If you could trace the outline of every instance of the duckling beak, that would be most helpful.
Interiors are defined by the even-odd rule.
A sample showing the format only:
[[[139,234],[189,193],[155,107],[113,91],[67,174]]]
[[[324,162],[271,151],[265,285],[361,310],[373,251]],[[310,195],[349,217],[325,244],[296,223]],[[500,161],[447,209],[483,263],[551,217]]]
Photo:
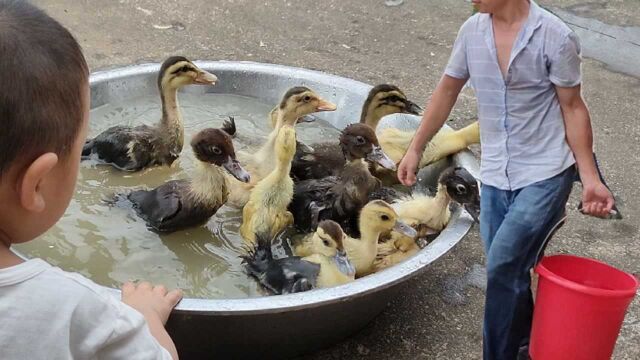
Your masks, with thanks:
[[[395,225],[393,229],[393,230],[411,238],[415,238],[417,235],[417,231],[413,228],[405,223],[398,220]]]
[[[405,113],[416,115],[422,115],[423,111],[423,109],[419,106],[413,102],[409,100],[405,100]]]
[[[396,167],[395,163],[384,153],[380,146],[373,146],[372,152],[367,155],[366,160],[374,162],[387,169],[395,171]]]
[[[339,271],[346,275],[351,276],[355,276],[355,268],[348,258],[347,253],[343,250],[339,250],[334,257],[334,260]]]
[[[203,70],[200,70],[195,80],[195,84],[208,85],[215,85],[218,80],[218,79],[214,74],[207,72]]]
[[[250,175],[240,164],[236,159],[229,157],[227,161],[222,165],[226,170],[238,180],[247,184],[250,180]]]
[[[464,209],[470,214],[476,223],[479,223],[480,210],[480,199],[479,194],[475,193],[473,198],[472,201],[467,203],[463,204]]]
[[[338,107],[334,104],[325,100],[321,99],[320,99],[318,104],[316,108],[316,112],[331,111],[335,111],[337,108]]]

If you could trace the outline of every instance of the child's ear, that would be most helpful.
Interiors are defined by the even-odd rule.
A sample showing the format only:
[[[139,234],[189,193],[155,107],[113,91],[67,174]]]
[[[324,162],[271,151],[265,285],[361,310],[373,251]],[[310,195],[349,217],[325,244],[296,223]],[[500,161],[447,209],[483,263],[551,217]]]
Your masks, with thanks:
[[[43,181],[58,163],[58,156],[54,153],[45,153],[32,162],[23,174],[21,180],[18,184],[18,189],[19,197],[22,207],[31,212],[42,212],[45,208],[45,200],[41,190],[41,185]]]

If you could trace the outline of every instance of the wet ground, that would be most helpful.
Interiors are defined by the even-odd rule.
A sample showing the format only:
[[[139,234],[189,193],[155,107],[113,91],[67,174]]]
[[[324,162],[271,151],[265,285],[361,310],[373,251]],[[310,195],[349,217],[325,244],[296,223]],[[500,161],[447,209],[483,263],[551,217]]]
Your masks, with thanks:
[[[405,0],[400,6],[386,6],[384,0],[341,1],[231,0],[214,2],[202,0],[123,0],[115,1],[36,0],[74,32],[82,44],[92,69],[97,70],[121,65],[161,60],[169,55],[180,54],[197,59],[249,60],[285,64],[321,70],[357,79],[372,84],[387,82],[400,85],[413,100],[423,102],[434,87],[446,62],[459,26],[472,12],[465,0]],[[587,58],[584,63],[584,95],[590,107],[595,134],[595,146],[607,179],[617,195],[624,220],[607,221],[588,218],[574,211],[579,199],[578,187],[569,204],[569,221],[553,240],[548,253],[570,253],[597,258],[636,274],[640,273],[640,237],[638,233],[640,174],[640,76],[637,64],[640,20],[640,2],[636,0],[589,1],[571,0],[540,0],[540,4],[548,7],[571,24],[582,38]],[[466,239],[421,276],[409,282],[390,303],[388,309],[360,333],[340,344],[304,359],[481,359],[481,324],[483,301],[482,251],[477,229],[473,229]],[[640,301],[636,300],[629,311],[614,355],[615,359],[640,359]],[[475,104],[471,93],[464,92],[456,106],[450,124],[455,127],[467,124],[475,118]],[[387,0],[389,4],[402,2]]]

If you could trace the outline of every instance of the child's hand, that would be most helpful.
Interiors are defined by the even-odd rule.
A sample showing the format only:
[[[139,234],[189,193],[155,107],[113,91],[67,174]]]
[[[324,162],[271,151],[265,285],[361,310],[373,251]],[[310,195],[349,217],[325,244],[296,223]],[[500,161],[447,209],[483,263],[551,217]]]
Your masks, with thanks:
[[[150,316],[156,317],[165,325],[172,309],[176,306],[183,296],[182,291],[177,289],[170,292],[162,285],[154,286],[148,282],[142,282],[136,285],[131,282],[126,282],[122,287],[122,301],[143,314],[146,318]]]

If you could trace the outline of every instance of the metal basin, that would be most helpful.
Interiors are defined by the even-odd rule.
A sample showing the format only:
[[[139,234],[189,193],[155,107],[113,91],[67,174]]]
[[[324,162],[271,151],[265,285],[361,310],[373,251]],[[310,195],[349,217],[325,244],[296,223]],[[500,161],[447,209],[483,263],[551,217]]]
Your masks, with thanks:
[[[219,300],[193,299],[185,298],[174,311],[167,326],[183,358],[276,358],[281,359],[320,349],[349,336],[363,327],[382,311],[400,284],[419,273],[450,249],[464,237],[472,225],[472,218],[459,208],[453,214],[448,226],[439,237],[414,257],[398,265],[343,286],[289,295],[258,298]],[[237,94],[256,98],[269,103],[277,103],[283,92],[291,86],[302,85],[308,86],[338,106],[338,110],[331,113],[322,113],[317,116],[341,128],[359,119],[361,107],[371,86],[349,79],[310,70],[274,65],[245,62],[195,62],[201,67],[216,74],[220,82],[214,87],[190,87],[184,91],[197,94],[207,92]],[[137,96],[157,94],[156,81],[159,64],[147,64],[95,73],[91,75],[91,108]],[[418,176],[425,185],[434,185],[439,173],[453,163],[465,166],[473,175],[477,174],[477,163],[471,152],[464,152],[423,169]],[[398,125],[406,129],[415,128],[419,118],[410,116],[385,117],[382,127]]]

